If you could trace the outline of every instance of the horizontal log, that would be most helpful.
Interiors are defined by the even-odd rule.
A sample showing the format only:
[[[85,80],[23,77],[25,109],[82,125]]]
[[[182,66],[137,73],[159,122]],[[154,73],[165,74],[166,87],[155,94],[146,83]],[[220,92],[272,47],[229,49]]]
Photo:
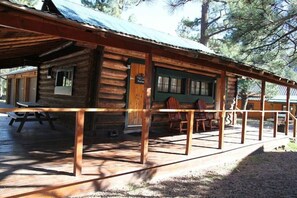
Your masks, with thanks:
[[[54,85],[48,85],[44,86],[42,85],[40,86],[39,87],[39,91],[42,92],[42,91],[51,92],[53,95],[54,93]]]
[[[195,69],[191,69],[183,67],[176,66],[163,63],[156,63],[154,64],[158,67],[160,67],[168,69],[172,69],[186,72],[195,74],[207,76],[211,77],[215,77],[218,75],[210,72],[208,72],[204,71]]]
[[[232,77],[234,78],[230,77],[228,79],[229,82],[234,82],[234,84],[237,80],[237,78]]]
[[[102,78],[101,80],[101,84],[110,85],[118,86],[121,87],[125,87],[126,85],[126,81],[122,80],[115,80],[106,78]]]
[[[54,61],[51,65],[53,66],[49,67],[52,69],[52,73],[54,74],[58,71],[57,70],[61,69],[74,67],[75,72],[85,72],[89,71],[90,66],[90,60],[86,59],[82,60],[78,60],[66,61],[63,63],[54,63]],[[40,70],[40,74],[43,75],[47,75],[48,73],[48,68],[41,68]],[[87,75],[87,73],[81,73],[81,75]]]
[[[218,70],[212,69],[201,65],[200,66],[198,61],[197,64],[193,64],[184,62],[183,61],[179,61],[173,58],[167,58],[159,56],[153,56],[153,61],[155,62],[155,66],[156,65],[164,63],[169,65],[176,66],[178,68],[183,67],[181,68],[186,68],[196,70],[205,71],[211,73],[218,74],[222,73]]]
[[[121,115],[116,116],[114,115],[107,115],[105,116],[96,116],[95,121],[97,124],[102,123],[121,123],[125,122],[125,116]]]
[[[40,73],[42,75],[47,75],[48,71],[49,68],[52,68],[52,72],[56,72],[59,69],[64,68],[68,68],[73,66],[75,69],[75,71],[87,71],[89,70],[90,60],[85,58],[82,60],[78,60],[78,59],[66,61],[62,63],[55,62],[51,63],[51,67],[46,67],[41,66]]]
[[[122,55],[128,57],[132,57],[136,58],[145,59],[145,53],[140,52],[138,51],[134,51],[125,49],[117,48],[113,47],[105,46],[104,50],[107,52],[112,52],[110,53]]]
[[[115,124],[109,123],[111,124],[99,124],[95,126],[96,131],[114,131],[115,129],[122,130],[124,126],[123,124],[125,123],[119,123]]]
[[[127,78],[127,74],[126,72],[113,70],[112,69],[102,68],[102,74],[101,72],[102,78],[116,79],[119,80],[125,80]]]
[[[152,121],[155,122],[168,122],[169,121],[168,114],[169,113],[164,113],[162,114],[156,114],[155,116],[155,113],[152,117]]]
[[[60,63],[58,62],[62,63],[66,61],[66,62],[70,60],[70,61],[77,60],[85,59],[89,59],[89,54],[92,52],[90,51],[92,50],[86,49],[84,50],[70,54],[65,56],[59,57],[55,59],[48,61],[44,62],[45,64]]]
[[[101,87],[100,85],[99,92],[99,93],[103,93],[114,94],[125,94],[126,92],[126,88],[122,87],[113,86],[103,85]]]
[[[107,116],[112,116],[110,115],[115,116],[124,116],[125,114],[125,112],[98,112],[100,113],[95,113],[96,116],[104,116],[102,117]]]
[[[112,53],[105,52],[104,54],[104,58],[112,59],[113,60],[117,60],[123,62],[127,62],[128,58],[124,56],[116,54],[112,54]]]
[[[99,100],[99,102],[97,104],[98,107],[103,108],[123,108],[127,105],[125,104],[127,103],[118,101],[104,100]]]
[[[41,80],[43,81],[39,81],[39,87],[42,86],[48,86],[53,85],[54,87],[54,82],[55,84],[54,80]]]
[[[110,94],[102,93],[100,94],[99,94],[98,98],[105,99],[122,100],[123,100],[125,95],[123,94]]]
[[[166,106],[165,102],[153,102],[152,107],[152,109],[162,109],[166,108]]]
[[[107,59],[104,59],[103,63],[103,67],[106,68],[117,70],[122,71],[127,71],[128,68],[127,67],[124,63],[119,61]]]
[[[74,99],[56,98],[48,98],[48,96],[42,96],[41,94],[40,99],[38,102],[42,103],[47,104],[52,107],[67,108],[75,108],[86,107],[86,105],[85,101],[78,97],[79,98],[75,97]]]

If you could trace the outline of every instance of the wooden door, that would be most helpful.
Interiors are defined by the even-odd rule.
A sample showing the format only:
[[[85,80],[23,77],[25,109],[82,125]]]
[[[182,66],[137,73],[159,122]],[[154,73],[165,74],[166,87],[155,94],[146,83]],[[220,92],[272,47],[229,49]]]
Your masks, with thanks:
[[[128,108],[131,109],[143,109],[144,95],[144,82],[145,66],[141,64],[137,64],[133,63],[131,64],[130,73],[130,80],[129,95],[129,99]],[[132,112],[128,113],[128,126],[138,126],[142,124],[142,112]]]

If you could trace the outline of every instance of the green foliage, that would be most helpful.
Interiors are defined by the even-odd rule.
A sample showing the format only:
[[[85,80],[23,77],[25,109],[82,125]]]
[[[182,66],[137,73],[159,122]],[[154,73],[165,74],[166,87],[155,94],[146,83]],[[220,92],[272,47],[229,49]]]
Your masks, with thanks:
[[[225,18],[226,14],[225,13],[227,4],[226,1],[214,0],[203,0],[201,5],[201,16],[194,19],[184,18],[181,21],[178,26],[177,31],[181,36],[196,40],[208,46],[210,38],[216,37],[220,37],[222,33],[228,31],[230,28],[228,23],[226,23]],[[168,0],[168,4],[173,10],[189,2],[189,0]],[[197,14],[200,12],[197,8]]]
[[[242,47],[242,51],[250,56],[259,55],[265,56],[268,54],[268,58],[266,58],[266,63],[273,61],[280,56],[285,66],[293,67],[296,66],[297,52],[296,54],[297,45],[296,41],[297,35],[297,2],[292,0],[269,0],[237,1],[229,0],[229,10],[227,18],[230,24],[235,27],[227,37],[234,43],[239,43]]]

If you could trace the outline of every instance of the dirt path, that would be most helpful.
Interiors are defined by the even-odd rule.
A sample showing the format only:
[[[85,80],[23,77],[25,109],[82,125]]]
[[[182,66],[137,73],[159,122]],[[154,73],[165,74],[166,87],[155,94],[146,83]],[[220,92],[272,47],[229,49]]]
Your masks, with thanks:
[[[270,197],[297,197],[297,190],[296,186],[297,182],[297,152],[286,151],[283,149],[279,149],[250,156],[239,162],[227,164],[197,171],[192,171],[178,177],[168,178],[164,180],[140,184],[133,184],[120,189],[94,193],[83,197],[221,197]]]

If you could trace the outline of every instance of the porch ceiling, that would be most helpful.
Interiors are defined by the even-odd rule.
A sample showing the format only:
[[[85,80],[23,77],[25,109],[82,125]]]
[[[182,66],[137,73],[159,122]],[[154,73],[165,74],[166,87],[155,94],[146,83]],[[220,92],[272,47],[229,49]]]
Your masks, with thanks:
[[[39,34],[35,33],[27,32],[20,30],[9,28],[0,25],[0,59],[1,63],[0,65],[0,69],[26,65],[37,65],[34,62],[39,55],[44,53],[60,45],[66,41],[54,36]]]

